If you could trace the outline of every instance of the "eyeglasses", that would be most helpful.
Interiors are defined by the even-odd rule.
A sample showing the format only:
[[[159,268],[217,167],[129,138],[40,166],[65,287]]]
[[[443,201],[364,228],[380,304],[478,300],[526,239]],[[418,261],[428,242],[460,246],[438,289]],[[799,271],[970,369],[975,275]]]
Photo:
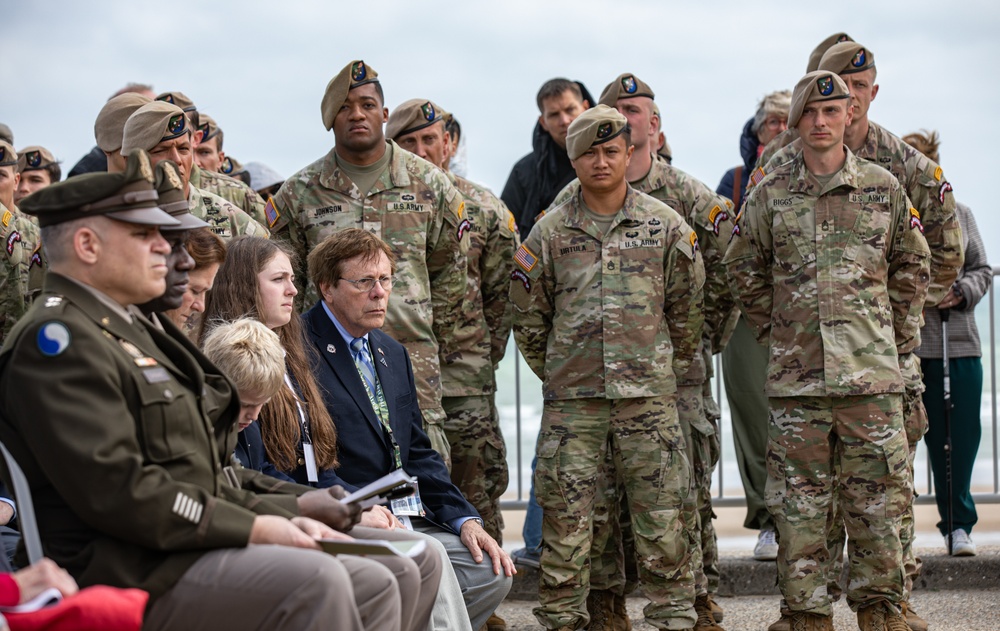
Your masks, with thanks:
[[[355,288],[362,292],[369,292],[374,289],[376,282],[385,290],[388,291],[391,289],[393,282],[393,276],[383,276],[377,279],[375,278],[365,278],[354,280],[343,278],[341,279],[355,286]]]
[[[786,119],[776,118],[769,118],[765,120],[765,124],[768,128],[773,129],[777,129],[782,126],[786,124]]]

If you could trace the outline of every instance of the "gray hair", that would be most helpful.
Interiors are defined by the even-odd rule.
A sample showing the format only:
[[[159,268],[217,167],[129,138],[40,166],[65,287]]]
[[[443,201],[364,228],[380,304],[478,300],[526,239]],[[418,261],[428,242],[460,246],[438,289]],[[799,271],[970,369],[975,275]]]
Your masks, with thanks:
[[[750,130],[756,135],[768,116],[772,114],[777,114],[782,116],[787,119],[789,113],[791,102],[791,90],[783,90],[773,92],[765,96],[759,104]]]

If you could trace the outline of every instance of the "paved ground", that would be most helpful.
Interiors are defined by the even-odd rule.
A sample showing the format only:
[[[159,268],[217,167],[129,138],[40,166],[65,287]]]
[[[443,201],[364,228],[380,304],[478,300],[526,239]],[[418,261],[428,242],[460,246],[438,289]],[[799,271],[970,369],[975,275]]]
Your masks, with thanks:
[[[1000,631],[1000,582],[997,590],[967,591],[923,591],[915,594],[913,600],[914,607],[930,624],[931,631]],[[722,625],[728,631],[764,631],[770,623],[777,619],[779,600],[778,596],[746,596],[740,597],[720,598],[718,602],[726,612]],[[543,630],[531,613],[534,602],[507,600],[497,612],[507,621],[509,631]],[[854,631],[858,629],[855,616],[842,601],[835,606],[834,620],[836,631]],[[628,600],[628,609],[636,631],[650,630],[655,628],[642,622],[642,608],[646,601],[640,597]]]

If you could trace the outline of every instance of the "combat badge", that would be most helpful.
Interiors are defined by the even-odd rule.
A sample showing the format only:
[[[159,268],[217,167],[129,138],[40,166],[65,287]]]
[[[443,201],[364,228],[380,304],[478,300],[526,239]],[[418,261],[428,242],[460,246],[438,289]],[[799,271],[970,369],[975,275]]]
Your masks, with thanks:
[[[729,218],[729,216],[720,206],[716,205],[712,209],[709,214],[709,219],[713,227],[713,233],[715,236],[719,236],[721,223]]]
[[[65,351],[70,344],[71,338],[68,328],[62,322],[49,322],[42,326],[39,330],[37,337],[37,345],[40,352],[47,357],[54,357],[59,355]]]
[[[514,257],[515,262],[526,272],[531,272],[537,263],[537,256],[528,249],[526,245],[521,245],[515,254]]]

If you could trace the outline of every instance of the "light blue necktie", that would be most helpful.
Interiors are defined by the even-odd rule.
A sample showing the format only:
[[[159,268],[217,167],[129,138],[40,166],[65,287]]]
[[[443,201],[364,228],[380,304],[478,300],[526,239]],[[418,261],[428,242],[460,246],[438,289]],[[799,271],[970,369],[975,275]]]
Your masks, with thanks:
[[[365,379],[371,393],[376,393],[376,374],[363,338],[354,338],[349,346],[355,354],[355,361],[362,375]]]

